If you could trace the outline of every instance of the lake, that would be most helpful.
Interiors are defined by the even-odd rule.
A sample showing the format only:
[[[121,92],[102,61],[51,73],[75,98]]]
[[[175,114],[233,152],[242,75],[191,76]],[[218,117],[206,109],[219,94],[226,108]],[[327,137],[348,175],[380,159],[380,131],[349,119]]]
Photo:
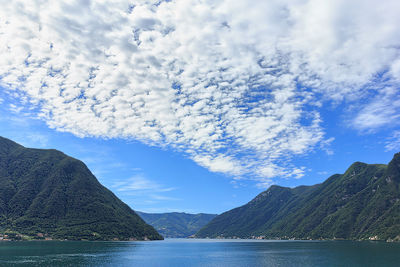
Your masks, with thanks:
[[[400,266],[400,243],[340,241],[283,241],[251,240],[209,240],[187,239],[168,239],[163,241],[139,242],[99,242],[47,241],[15,242],[0,242],[0,266],[209,266],[222,267],[227,266],[231,267],[238,266]]]

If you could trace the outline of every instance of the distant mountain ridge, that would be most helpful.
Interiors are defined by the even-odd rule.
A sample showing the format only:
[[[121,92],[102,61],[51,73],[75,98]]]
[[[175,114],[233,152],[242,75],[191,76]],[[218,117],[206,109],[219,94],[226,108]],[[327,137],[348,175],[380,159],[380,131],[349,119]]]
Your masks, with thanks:
[[[82,239],[93,240],[126,240],[163,239],[153,227],[145,223],[132,209],[120,200],[110,191],[100,184],[84,163],[68,156],[57,150],[32,149],[24,147],[8,139],[0,137],[0,232],[11,231],[30,236],[47,236],[52,238],[78,240]]]
[[[194,234],[198,231],[215,217],[218,215],[214,214],[206,214],[202,213],[196,214],[190,214],[181,212],[161,213],[147,213],[136,211],[137,214],[146,222],[151,225],[162,235],[166,238],[185,238],[190,236]]]
[[[335,174],[322,183],[312,186],[302,186],[291,189],[286,187],[272,186],[267,190],[261,193],[246,205],[228,211],[216,217],[196,234],[197,237],[207,237],[214,238],[218,237],[229,238],[235,237],[246,238],[262,238],[333,239],[337,238],[348,239],[393,240],[400,240],[400,153],[396,153],[389,165],[379,164],[367,164],[359,162],[353,163],[343,175]]]

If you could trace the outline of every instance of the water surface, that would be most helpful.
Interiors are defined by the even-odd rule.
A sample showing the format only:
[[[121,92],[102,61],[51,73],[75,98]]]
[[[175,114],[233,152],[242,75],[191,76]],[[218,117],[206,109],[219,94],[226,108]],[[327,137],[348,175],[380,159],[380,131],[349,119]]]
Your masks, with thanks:
[[[163,241],[141,242],[80,242],[64,241],[0,242],[0,266],[213,266],[217,267],[254,266],[400,266],[400,243],[372,242],[334,241],[293,241],[217,240],[177,239],[168,239]]]

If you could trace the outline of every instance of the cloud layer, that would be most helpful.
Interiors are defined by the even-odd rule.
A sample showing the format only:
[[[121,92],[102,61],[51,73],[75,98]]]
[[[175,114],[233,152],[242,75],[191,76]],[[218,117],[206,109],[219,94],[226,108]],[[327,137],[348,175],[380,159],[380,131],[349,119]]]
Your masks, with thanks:
[[[320,110],[327,101],[348,103],[367,99],[371,105],[360,106],[356,127],[362,129],[385,125],[400,113],[400,103],[392,106],[388,116],[383,117],[376,99],[398,95],[400,76],[400,35],[398,29],[400,22],[400,1],[319,1],[315,0],[275,1],[195,0],[157,1],[72,1],[3,1],[0,13],[0,84],[25,105],[32,109],[53,128],[82,136],[119,137],[139,140],[153,145],[169,146],[184,152],[196,162],[212,171],[226,173],[236,176],[249,175],[263,183],[276,176],[301,177],[304,169],[290,165],[290,157],[312,151],[326,143],[324,131],[321,127]],[[381,86],[377,86],[377,80],[384,80]]]

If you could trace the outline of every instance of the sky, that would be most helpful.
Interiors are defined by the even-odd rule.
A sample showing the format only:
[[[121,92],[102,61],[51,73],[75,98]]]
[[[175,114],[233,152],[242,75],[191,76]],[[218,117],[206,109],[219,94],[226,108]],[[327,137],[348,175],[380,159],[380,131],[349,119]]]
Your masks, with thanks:
[[[290,187],[320,183],[333,174],[342,173],[355,161],[370,163],[388,163],[394,154],[400,151],[400,3],[396,0],[356,0],[352,1],[284,0],[274,1],[222,0],[54,1],[36,0],[11,2],[0,0],[0,135],[29,147],[58,149],[84,162],[101,182],[134,209],[147,212],[168,212],[172,211],[220,213],[246,203],[273,184]]]

